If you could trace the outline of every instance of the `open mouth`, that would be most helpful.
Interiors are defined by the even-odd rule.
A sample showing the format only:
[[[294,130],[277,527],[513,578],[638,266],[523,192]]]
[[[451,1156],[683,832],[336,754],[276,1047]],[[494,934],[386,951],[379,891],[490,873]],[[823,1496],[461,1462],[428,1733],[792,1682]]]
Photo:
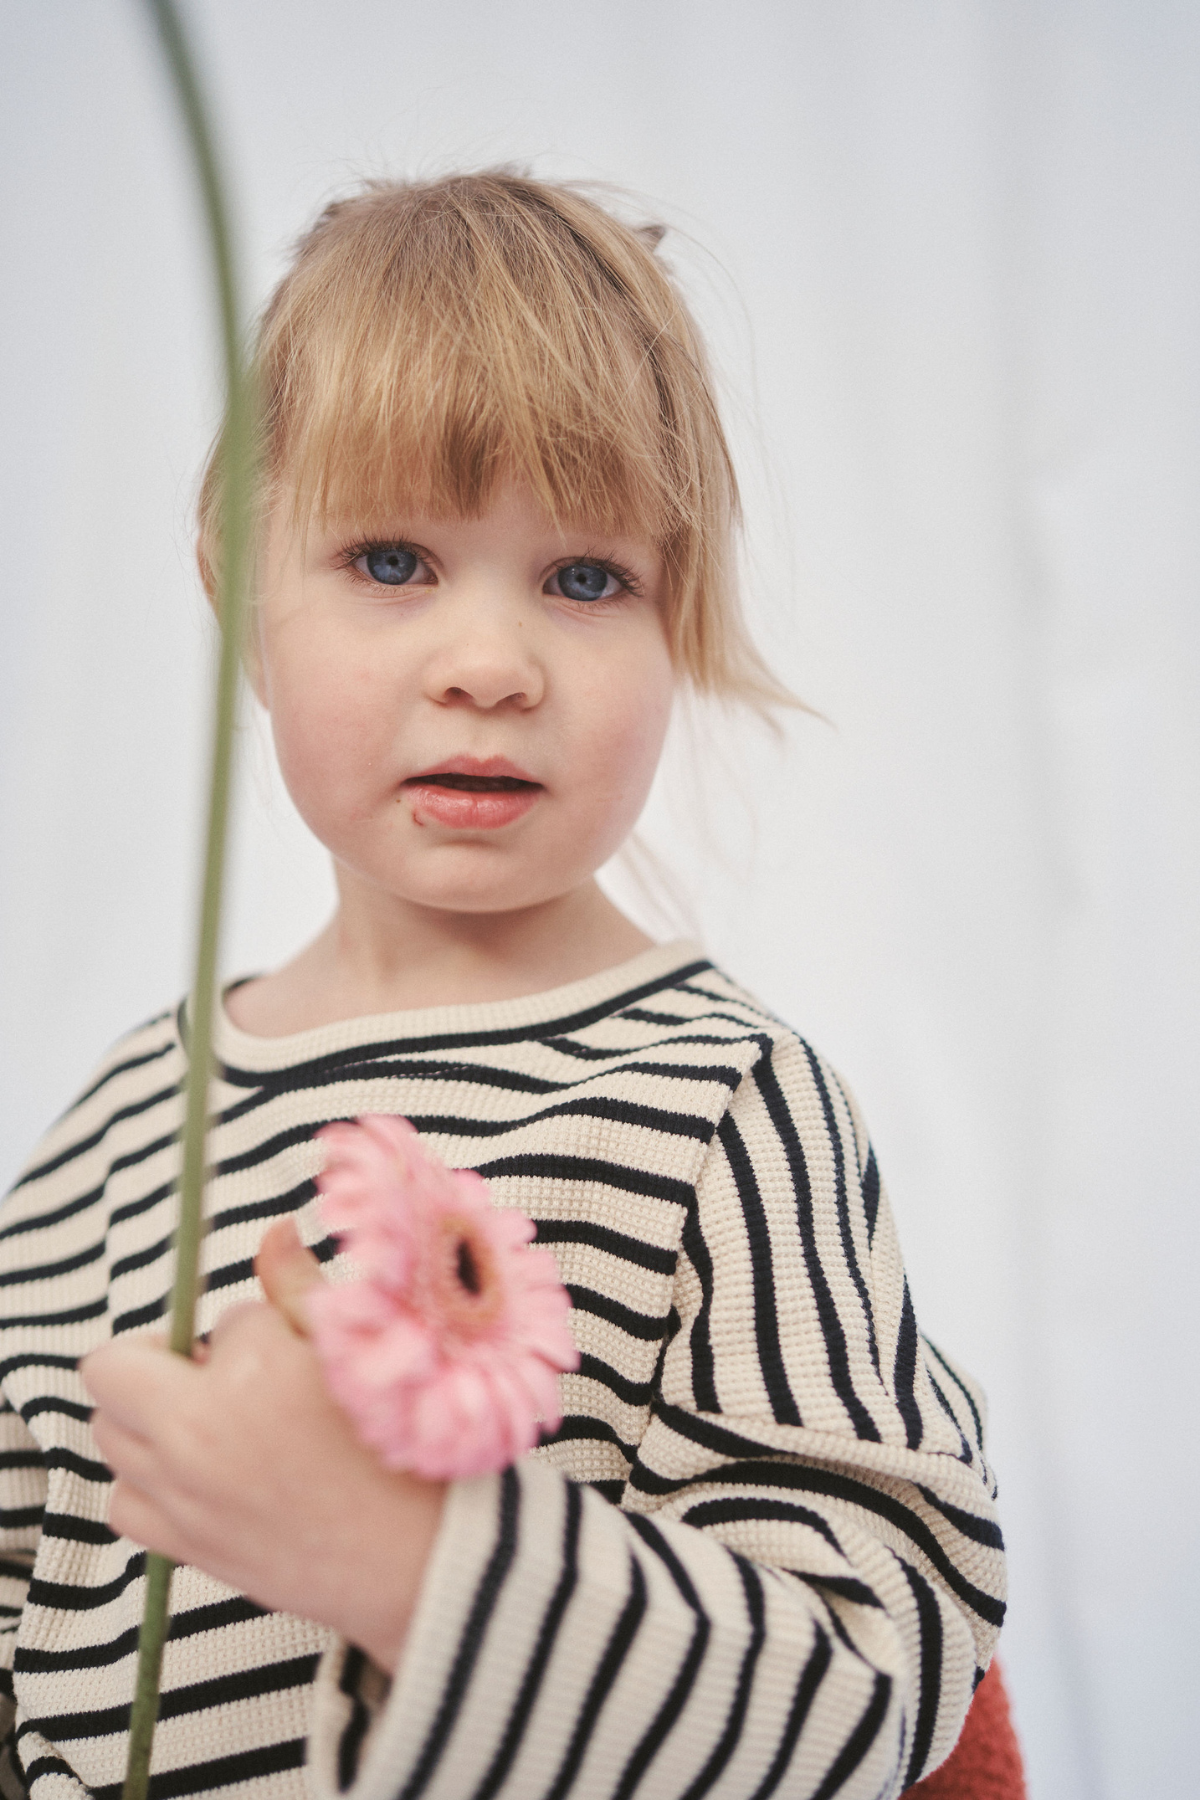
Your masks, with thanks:
[[[533,808],[544,791],[543,785],[517,770],[503,758],[481,759],[454,757],[450,768],[434,768],[403,781],[402,790],[411,801],[413,821],[419,826],[435,825],[454,831],[492,831],[515,823]]]
[[[510,776],[493,776],[437,771],[407,780],[404,785],[408,789],[431,787],[470,793],[508,793],[540,791],[541,784],[522,778]]]

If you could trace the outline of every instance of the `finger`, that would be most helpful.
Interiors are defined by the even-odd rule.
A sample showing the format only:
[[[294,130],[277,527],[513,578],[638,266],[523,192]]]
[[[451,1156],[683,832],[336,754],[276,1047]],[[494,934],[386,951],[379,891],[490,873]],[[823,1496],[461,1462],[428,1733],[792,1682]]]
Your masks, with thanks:
[[[120,1478],[114,1485],[109,1498],[108,1521],[110,1529],[138,1544],[179,1561],[186,1561],[186,1549],[181,1536],[158,1506],[131,1482]]]
[[[152,1436],[149,1428],[156,1417],[171,1416],[179,1408],[198,1372],[189,1361],[172,1353],[163,1342],[133,1337],[109,1342],[80,1360],[80,1373],[89,1395],[110,1417],[138,1436]]]
[[[92,1435],[104,1461],[115,1477],[133,1481],[144,1487],[152,1487],[155,1475],[161,1473],[161,1459],[155,1447],[146,1439],[127,1429],[99,1407],[93,1414],[91,1422]]]
[[[307,1306],[306,1302],[309,1291],[323,1280],[317,1259],[301,1242],[294,1218],[290,1216],[273,1224],[264,1236],[255,1260],[255,1271],[271,1304],[280,1312],[299,1335],[308,1336]]]
[[[155,1348],[169,1348],[169,1336],[166,1332],[158,1331],[156,1332],[140,1332],[121,1339],[122,1345],[132,1343]],[[77,1368],[81,1373],[91,1356],[98,1352],[88,1352],[77,1360]]]
[[[220,1318],[210,1336],[209,1372],[223,1385],[228,1382],[263,1381],[267,1367],[282,1353],[286,1358],[306,1344],[292,1320],[277,1307],[262,1300],[249,1300],[232,1305]]]

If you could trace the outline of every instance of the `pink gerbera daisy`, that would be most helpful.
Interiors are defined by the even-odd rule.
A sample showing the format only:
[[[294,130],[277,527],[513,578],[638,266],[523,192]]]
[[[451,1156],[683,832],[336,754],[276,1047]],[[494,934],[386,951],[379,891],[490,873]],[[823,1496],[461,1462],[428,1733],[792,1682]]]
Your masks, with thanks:
[[[566,1321],[571,1306],[551,1251],[530,1246],[536,1227],[522,1213],[493,1206],[484,1180],[472,1171],[451,1171],[426,1148],[407,1119],[366,1116],[355,1124],[333,1123],[318,1134],[328,1150],[325,1170],[318,1180],[324,1220],[362,1270],[362,1280],[313,1289],[309,1301],[313,1336],[331,1391],[387,1466],[408,1469],[428,1479],[452,1479],[505,1467],[537,1442],[540,1425],[553,1431],[559,1423],[558,1372],[578,1366],[578,1355]]]

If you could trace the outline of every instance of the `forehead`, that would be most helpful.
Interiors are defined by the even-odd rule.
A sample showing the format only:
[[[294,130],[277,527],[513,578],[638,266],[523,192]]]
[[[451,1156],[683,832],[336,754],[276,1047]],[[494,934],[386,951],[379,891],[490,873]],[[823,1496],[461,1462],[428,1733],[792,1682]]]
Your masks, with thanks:
[[[602,446],[589,447],[581,438],[572,447],[569,432],[540,434],[516,445],[487,430],[487,420],[470,419],[470,433],[456,420],[427,421],[423,431],[408,430],[375,412],[356,418],[344,407],[334,430],[295,444],[272,485],[300,530],[351,527],[365,532],[392,528],[398,519],[417,517],[442,523],[478,521],[502,513],[517,513],[562,533],[590,530],[659,543],[672,511],[653,452],[642,443],[622,444],[610,435]]]
[[[591,508],[579,501],[569,509],[557,508],[518,473],[507,473],[465,506],[454,506],[414,484],[405,484],[385,497],[370,492],[358,494],[358,504],[329,502],[320,507],[288,480],[273,482],[269,517],[273,533],[345,538],[385,538],[422,528],[474,536],[490,529],[506,529],[532,538],[578,542],[579,538],[618,538],[657,553],[657,536],[650,521],[618,514],[603,503]]]
[[[505,486],[525,485],[553,519],[661,539],[680,525],[691,472],[679,446],[696,422],[678,384],[665,381],[663,321],[645,318],[627,295],[602,282],[590,293],[551,259],[519,272],[487,259],[465,292],[446,263],[413,255],[386,270],[375,266],[348,293],[295,294],[297,318],[275,318],[265,343],[267,391],[272,394],[271,472],[297,495],[297,517],[348,518],[370,523],[413,508],[434,519],[482,517]]]

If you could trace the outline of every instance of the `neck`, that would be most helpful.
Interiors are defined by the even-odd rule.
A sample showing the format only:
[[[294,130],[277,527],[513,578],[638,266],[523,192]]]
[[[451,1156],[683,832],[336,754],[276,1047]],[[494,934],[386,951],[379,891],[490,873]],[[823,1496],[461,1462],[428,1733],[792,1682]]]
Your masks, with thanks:
[[[271,975],[246,984],[229,996],[228,1011],[235,1025],[257,1036],[282,1036],[348,1018],[425,1007],[509,999],[564,985],[615,966],[651,946],[652,941],[609,901],[594,880],[538,905],[505,914],[450,912],[396,900],[339,874],[340,905],[330,924],[296,959]]]

